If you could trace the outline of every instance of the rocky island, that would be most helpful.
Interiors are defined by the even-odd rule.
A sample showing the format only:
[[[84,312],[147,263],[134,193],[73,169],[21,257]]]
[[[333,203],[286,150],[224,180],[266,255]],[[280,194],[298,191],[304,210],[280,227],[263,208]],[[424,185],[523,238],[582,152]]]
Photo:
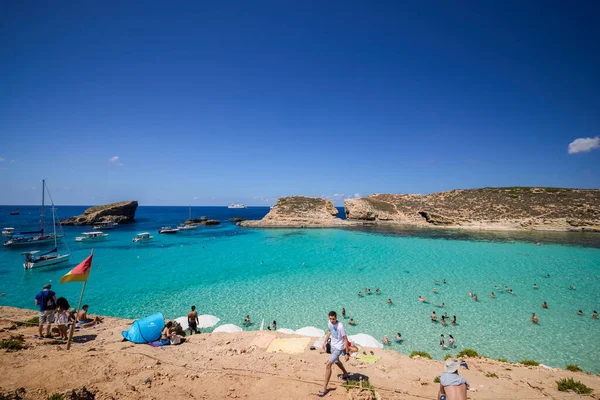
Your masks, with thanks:
[[[250,227],[289,228],[289,227],[312,228],[341,227],[353,224],[361,224],[361,221],[349,222],[336,217],[338,211],[334,206],[333,202],[325,199],[301,196],[293,196],[287,197],[279,198],[268,214],[261,220],[248,220],[237,223],[239,226]]]
[[[366,197],[345,199],[346,221],[336,217],[337,211],[330,200],[299,196],[281,198],[266,216],[260,221],[243,221],[238,225],[248,227],[343,227],[361,225],[408,225],[422,227],[435,227],[498,230],[539,230],[600,232],[600,190],[529,187],[504,187],[461,190],[455,190],[426,195],[410,194],[376,194]]]
[[[83,215],[76,216],[67,218],[61,221],[61,225],[92,225],[99,222],[115,222],[121,224],[133,222],[138,205],[138,201],[123,201],[120,202],[91,207],[85,210]]]
[[[221,221],[217,220],[209,219],[204,216],[203,216],[199,218],[186,219],[188,220],[184,221],[184,225],[219,225]]]

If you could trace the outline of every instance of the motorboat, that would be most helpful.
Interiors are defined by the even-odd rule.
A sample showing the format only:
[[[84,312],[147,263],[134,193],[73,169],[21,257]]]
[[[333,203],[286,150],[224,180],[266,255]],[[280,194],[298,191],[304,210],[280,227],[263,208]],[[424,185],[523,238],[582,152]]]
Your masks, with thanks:
[[[179,230],[190,230],[197,229],[198,226],[197,225],[185,224],[183,225],[178,225],[177,228]]]
[[[111,221],[101,221],[103,222],[98,222],[94,224],[93,229],[98,230],[114,229],[114,228],[118,226],[118,223]]]
[[[67,249],[67,252],[62,254],[58,252],[58,244],[57,237],[64,237],[64,231],[62,235],[56,235],[56,226],[58,225],[62,232],[62,224],[56,222],[57,218],[56,210],[49,191],[46,186],[44,180],[44,190],[48,190],[48,194],[50,198],[52,205],[53,229],[54,246],[52,250],[43,253],[38,256],[39,250],[21,253],[25,258],[23,266],[25,270],[64,263],[69,261],[70,257],[70,251],[66,242],[66,239],[64,243]]]
[[[84,236],[76,237],[76,241],[79,242],[86,242],[101,241],[106,239],[109,235],[100,231],[96,231],[92,232],[83,232],[82,235]]]
[[[6,227],[8,228],[3,228],[2,233],[3,236],[9,236],[9,237],[13,236],[14,232],[14,228],[10,227]]]
[[[177,228],[172,228],[169,226],[165,227],[161,227],[158,232],[160,234],[175,234],[180,230]]]
[[[39,250],[21,253],[21,254],[25,256],[25,261],[23,265],[25,270],[63,263],[63,262],[67,262],[70,258],[70,254],[59,254],[56,247],[50,251],[42,254],[38,256],[35,255],[41,252]]]
[[[9,213],[12,217],[13,216],[20,215],[20,212],[18,211],[13,211]]]
[[[227,207],[230,209],[244,209],[248,207],[242,204],[232,204]]]
[[[153,239],[154,237],[149,234],[151,233],[147,232],[142,232],[144,233],[138,233],[135,238],[132,239],[133,242],[145,242]]]

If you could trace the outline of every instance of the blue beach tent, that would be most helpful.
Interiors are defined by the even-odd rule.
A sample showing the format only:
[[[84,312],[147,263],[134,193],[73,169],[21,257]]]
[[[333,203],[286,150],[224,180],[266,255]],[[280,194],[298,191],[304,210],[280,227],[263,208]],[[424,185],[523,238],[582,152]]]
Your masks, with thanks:
[[[164,318],[162,313],[158,312],[140,320],[136,320],[128,330],[121,332],[124,338],[134,343],[143,344],[159,340],[161,336],[161,333],[164,327]]]

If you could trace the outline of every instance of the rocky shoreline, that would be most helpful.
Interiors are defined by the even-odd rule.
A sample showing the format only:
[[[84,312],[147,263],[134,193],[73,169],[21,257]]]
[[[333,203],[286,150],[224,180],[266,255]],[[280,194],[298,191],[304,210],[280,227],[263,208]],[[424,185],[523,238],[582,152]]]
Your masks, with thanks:
[[[463,190],[455,190],[427,195],[405,194],[376,194],[366,197],[346,199],[344,205],[346,220],[337,218],[338,211],[330,200],[300,196],[279,198],[277,203],[261,221],[242,221],[239,226],[259,228],[337,228],[378,225],[446,228],[451,229],[539,231],[586,232],[600,232],[600,190],[526,187],[509,188],[490,188]]]
[[[132,223],[135,219],[135,215],[138,205],[138,201],[121,201],[123,202],[112,203],[104,205],[91,207],[85,210],[84,214],[67,218],[61,221],[61,224],[68,226],[92,225],[101,222],[115,222],[121,224]]]

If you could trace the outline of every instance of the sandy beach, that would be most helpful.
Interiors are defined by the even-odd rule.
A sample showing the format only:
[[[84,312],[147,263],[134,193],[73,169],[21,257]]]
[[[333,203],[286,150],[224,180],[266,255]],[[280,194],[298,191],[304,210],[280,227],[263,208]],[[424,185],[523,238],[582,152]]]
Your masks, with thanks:
[[[26,390],[25,399],[44,399],[55,393],[64,393],[84,387],[95,395],[96,399],[141,399],[188,398],[199,399],[232,398],[261,399],[267,397],[277,399],[314,399],[322,384],[326,356],[318,350],[310,351],[308,345],[300,353],[290,354],[283,352],[269,353],[265,350],[275,338],[291,339],[299,336],[265,331],[190,335],[182,345],[157,348],[123,341],[121,332],[129,327],[132,320],[106,317],[103,325],[75,333],[73,347],[67,352],[65,343],[48,339],[32,339],[37,332],[37,326],[16,326],[15,322],[27,320],[38,315],[36,311],[0,306],[0,339],[21,338],[26,348],[19,351],[0,351],[0,362],[3,371],[0,380],[0,394],[12,393],[21,387]],[[531,399],[577,397],[557,390],[556,379],[573,377],[594,390],[590,398],[599,398],[600,376],[562,370],[505,363],[483,358],[468,358],[469,370],[461,368],[460,373],[471,385],[469,399],[503,399],[510,398]],[[443,370],[443,361],[411,358],[393,351],[375,349],[373,354],[381,358],[374,363],[366,363],[353,359],[346,363],[348,371],[357,379],[361,376],[370,381],[381,399],[435,399],[439,385],[432,381]],[[371,391],[354,389],[349,391],[335,377],[339,370],[335,370],[326,399],[370,399]]]

